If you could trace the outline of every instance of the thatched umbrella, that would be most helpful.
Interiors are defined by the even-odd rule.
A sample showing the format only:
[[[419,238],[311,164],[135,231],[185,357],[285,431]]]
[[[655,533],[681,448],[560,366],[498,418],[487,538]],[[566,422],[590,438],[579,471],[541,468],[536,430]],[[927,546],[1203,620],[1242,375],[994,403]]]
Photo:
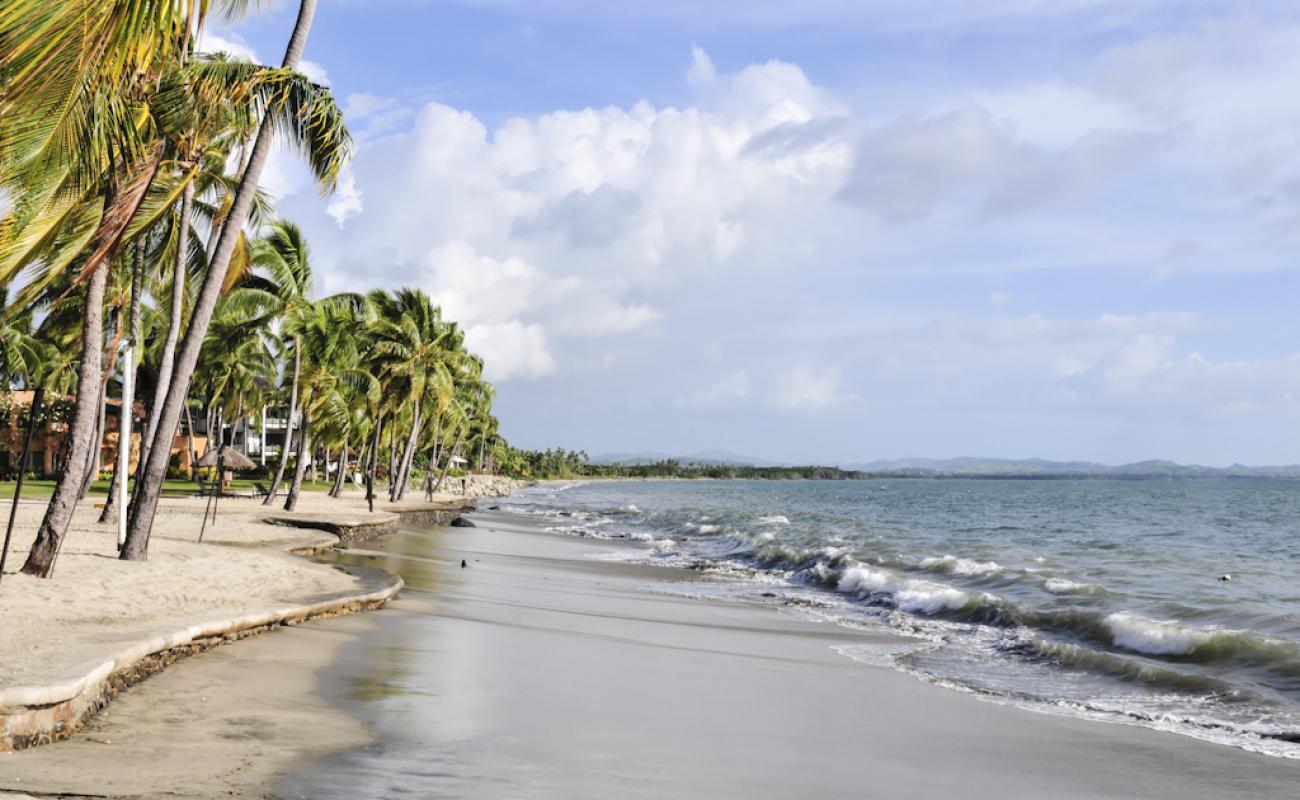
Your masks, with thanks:
[[[233,471],[239,471],[257,468],[257,464],[242,452],[230,445],[224,445],[214,450],[210,450],[198,460],[197,465],[203,467],[220,466]]]
[[[196,462],[199,467],[216,467],[218,472],[215,491],[210,492],[198,541],[202,542],[210,509],[212,521],[215,522],[217,509],[217,501],[225,489],[226,471],[255,469],[257,465],[246,455],[232,446],[224,445],[214,450],[210,450]]]

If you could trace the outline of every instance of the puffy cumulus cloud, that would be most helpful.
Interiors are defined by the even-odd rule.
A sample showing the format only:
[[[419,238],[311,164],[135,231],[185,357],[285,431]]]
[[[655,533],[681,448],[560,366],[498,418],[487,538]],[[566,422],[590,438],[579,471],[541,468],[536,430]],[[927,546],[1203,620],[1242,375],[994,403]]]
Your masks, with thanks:
[[[705,408],[724,407],[732,405],[737,401],[750,396],[750,378],[745,370],[737,370],[721,376],[712,382],[699,388],[687,395],[679,397],[675,400],[675,405],[681,408]]]
[[[361,191],[357,189],[354,178],[350,172],[346,172],[340,178],[335,191],[329,200],[326,207],[326,213],[333,218],[340,228],[344,227],[347,220],[361,213],[364,208]]]
[[[819,370],[811,366],[801,365],[777,374],[768,400],[770,405],[778,409],[795,412],[816,412],[845,402],[852,398],[842,390],[839,367],[829,367]]]
[[[555,351],[546,369],[509,369],[510,375],[535,376],[565,366],[568,341],[626,333],[650,326],[663,316],[657,301],[697,282],[704,272],[779,267],[809,258],[808,235],[851,163],[852,139],[840,126],[847,109],[792,64],[770,62],[720,74],[697,48],[692,80],[700,96],[697,106],[658,108],[644,101],[627,108],[591,108],[510,119],[492,131],[471,112],[432,102],[412,112],[389,96],[350,94],[345,113],[367,131],[384,115],[411,114],[409,130],[364,140],[327,213],[349,229],[334,251],[335,269],[384,257],[372,279],[378,284],[418,279],[452,318],[470,326],[496,325],[522,341],[525,330],[538,335],[528,342],[534,352]]]
[[[553,373],[556,368],[555,361],[549,350],[545,330],[539,325],[522,323],[516,319],[506,322],[469,325],[465,327],[465,346],[485,359],[484,374],[488,380],[501,381],[513,378],[539,378]]]

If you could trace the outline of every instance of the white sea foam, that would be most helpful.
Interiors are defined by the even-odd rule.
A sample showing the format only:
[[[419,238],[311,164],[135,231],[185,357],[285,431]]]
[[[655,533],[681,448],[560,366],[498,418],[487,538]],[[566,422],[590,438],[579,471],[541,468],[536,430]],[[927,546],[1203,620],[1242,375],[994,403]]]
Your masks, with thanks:
[[[978,561],[971,559],[961,558],[951,555],[945,555],[941,557],[928,557],[922,560],[921,565],[924,568],[956,575],[963,575],[967,576],[988,574],[1002,570],[1000,565],[992,561]]]
[[[1044,588],[1048,591],[1055,594],[1090,594],[1098,592],[1101,588],[1093,584],[1077,582],[1061,578],[1050,578],[1044,583]]]
[[[1209,631],[1185,627],[1174,623],[1154,620],[1129,612],[1115,612],[1105,617],[1105,623],[1116,645],[1133,651],[1155,655],[1177,655],[1186,654],[1209,641],[1213,634]]]
[[[783,515],[774,515],[770,516],[765,516],[760,518],[759,521],[762,524],[781,524],[786,525],[790,524],[789,519]]]
[[[710,524],[699,525],[698,531],[702,533],[712,533],[716,532],[720,530],[719,526]]]
[[[888,593],[892,596],[898,608],[905,611],[930,615],[946,610],[955,610],[967,604],[970,599],[969,595],[952,587],[932,582],[907,579],[889,572],[864,566],[856,566],[843,571],[836,588],[841,592],[862,596],[877,592]]]

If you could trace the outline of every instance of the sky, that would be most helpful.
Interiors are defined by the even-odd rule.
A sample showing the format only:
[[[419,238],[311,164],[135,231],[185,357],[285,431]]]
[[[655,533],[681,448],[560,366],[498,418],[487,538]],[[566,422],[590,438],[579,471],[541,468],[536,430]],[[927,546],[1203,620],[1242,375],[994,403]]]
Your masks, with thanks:
[[[354,160],[333,197],[320,198],[293,153],[278,152],[263,178],[281,213],[307,229],[321,293],[409,285],[427,289],[486,361],[504,436],[521,448],[563,447],[605,453],[728,451],[782,462],[851,463],[908,456],[1085,459],[1116,464],[1155,457],[1208,465],[1300,463],[1300,7],[1288,2],[1133,0],[802,0],[603,2],[596,0],[321,0],[302,69],[334,90],[357,142]],[[284,2],[207,35],[204,45],[278,64],[297,6]]]

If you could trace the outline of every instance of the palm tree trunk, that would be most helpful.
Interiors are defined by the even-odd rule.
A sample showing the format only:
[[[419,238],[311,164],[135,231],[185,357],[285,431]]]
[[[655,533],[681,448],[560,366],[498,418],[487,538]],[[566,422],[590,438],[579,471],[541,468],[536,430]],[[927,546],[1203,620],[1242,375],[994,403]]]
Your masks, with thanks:
[[[390,503],[395,499],[395,487],[397,478],[398,466],[397,434],[399,426],[399,421],[396,411],[394,417],[393,424],[390,428],[389,447],[389,485]]]
[[[288,416],[286,420],[284,439],[277,469],[267,496],[263,501],[263,505],[270,505],[276,496],[283,480],[289,457],[290,445],[293,428],[293,421],[297,411],[296,405],[299,387],[301,364],[301,344],[295,337],[294,344],[294,356],[289,409]]]
[[[88,454],[88,460],[81,484],[79,489],[78,500],[85,499],[92,483],[98,476],[100,470],[107,415],[106,396],[107,387],[105,382],[100,382],[97,404],[98,410],[92,435],[92,445]]]
[[[402,459],[399,465],[399,479],[395,486],[395,500],[401,500],[404,496],[422,424],[420,401],[418,397],[414,409],[414,414],[411,432],[405,447]]]
[[[260,176],[272,148],[275,131],[264,120],[259,128],[248,166],[241,179],[194,309],[175,364],[173,377],[159,419],[159,431],[173,431],[178,422],[205,337],[240,233],[251,209]],[[148,542],[165,473],[168,453],[152,446],[148,462],[140,476],[141,489],[138,501],[131,510],[127,539],[120,555],[125,560],[144,560],[147,556]],[[282,64],[284,69],[294,69],[298,66],[314,16],[317,0],[300,0],[299,12]]]
[[[310,438],[310,412],[309,408],[310,390],[304,399],[302,424],[299,434],[298,456],[293,479],[284,506],[284,511],[294,511],[300,493],[306,467],[306,463],[310,458],[311,445]]]
[[[189,222],[195,190],[192,179],[185,185],[182,196],[178,237],[178,249],[171,290],[171,305],[168,326],[162,348],[154,394],[150,404],[147,428],[142,437],[137,472],[142,468],[148,457],[149,448],[154,438],[160,414],[172,377],[177,345],[183,318],[185,287],[187,271],[189,234],[190,230]],[[175,430],[167,443],[169,451]]]
[[[86,288],[82,337],[82,351],[78,372],[78,388],[68,435],[70,446],[67,467],[61,474],[22,572],[41,577],[50,577],[57,554],[78,500],[91,445],[102,370],[103,324],[103,304],[108,270],[106,261],[91,273]]]
[[[141,242],[136,241],[134,251],[130,304],[129,309],[129,341],[133,347],[141,341],[141,296],[144,265],[144,254]],[[119,481],[124,479],[120,469],[114,468],[107,500],[98,521],[102,524],[111,521],[117,512],[119,489]],[[124,396],[118,426],[118,448],[131,448],[132,411],[130,399]]]
[[[190,455],[190,480],[196,480],[197,476],[197,468],[198,457],[194,433],[194,424],[190,408],[187,402],[184,409],[187,431],[187,443]]]
[[[459,429],[456,440],[451,449],[447,451],[447,457],[438,480],[433,489],[432,493],[436,494],[444,481],[450,469],[451,461],[455,454],[456,450],[459,445],[465,429],[463,427]]]
[[[346,470],[347,460],[348,443],[345,438],[343,445],[338,461],[336,478],[329,495],[336,498],[340,496],[344,482]]]
[[[34,432],[41,409],[45,391],[44,386],[38,386],[34,392],[33,397],[28,409],[28,419],[23,447],[21,452],[13,497],[2,550],[0,550],[0,577],[6,563],[15,520],[17,506],[22,492]]]
[[[374,484],[382,434],[382,418],[383,414],[382,409],[377,409],[374,424],[375,429],[369,455],[369,459],[366,477],[366,496],[369,512],[374,513]]]

